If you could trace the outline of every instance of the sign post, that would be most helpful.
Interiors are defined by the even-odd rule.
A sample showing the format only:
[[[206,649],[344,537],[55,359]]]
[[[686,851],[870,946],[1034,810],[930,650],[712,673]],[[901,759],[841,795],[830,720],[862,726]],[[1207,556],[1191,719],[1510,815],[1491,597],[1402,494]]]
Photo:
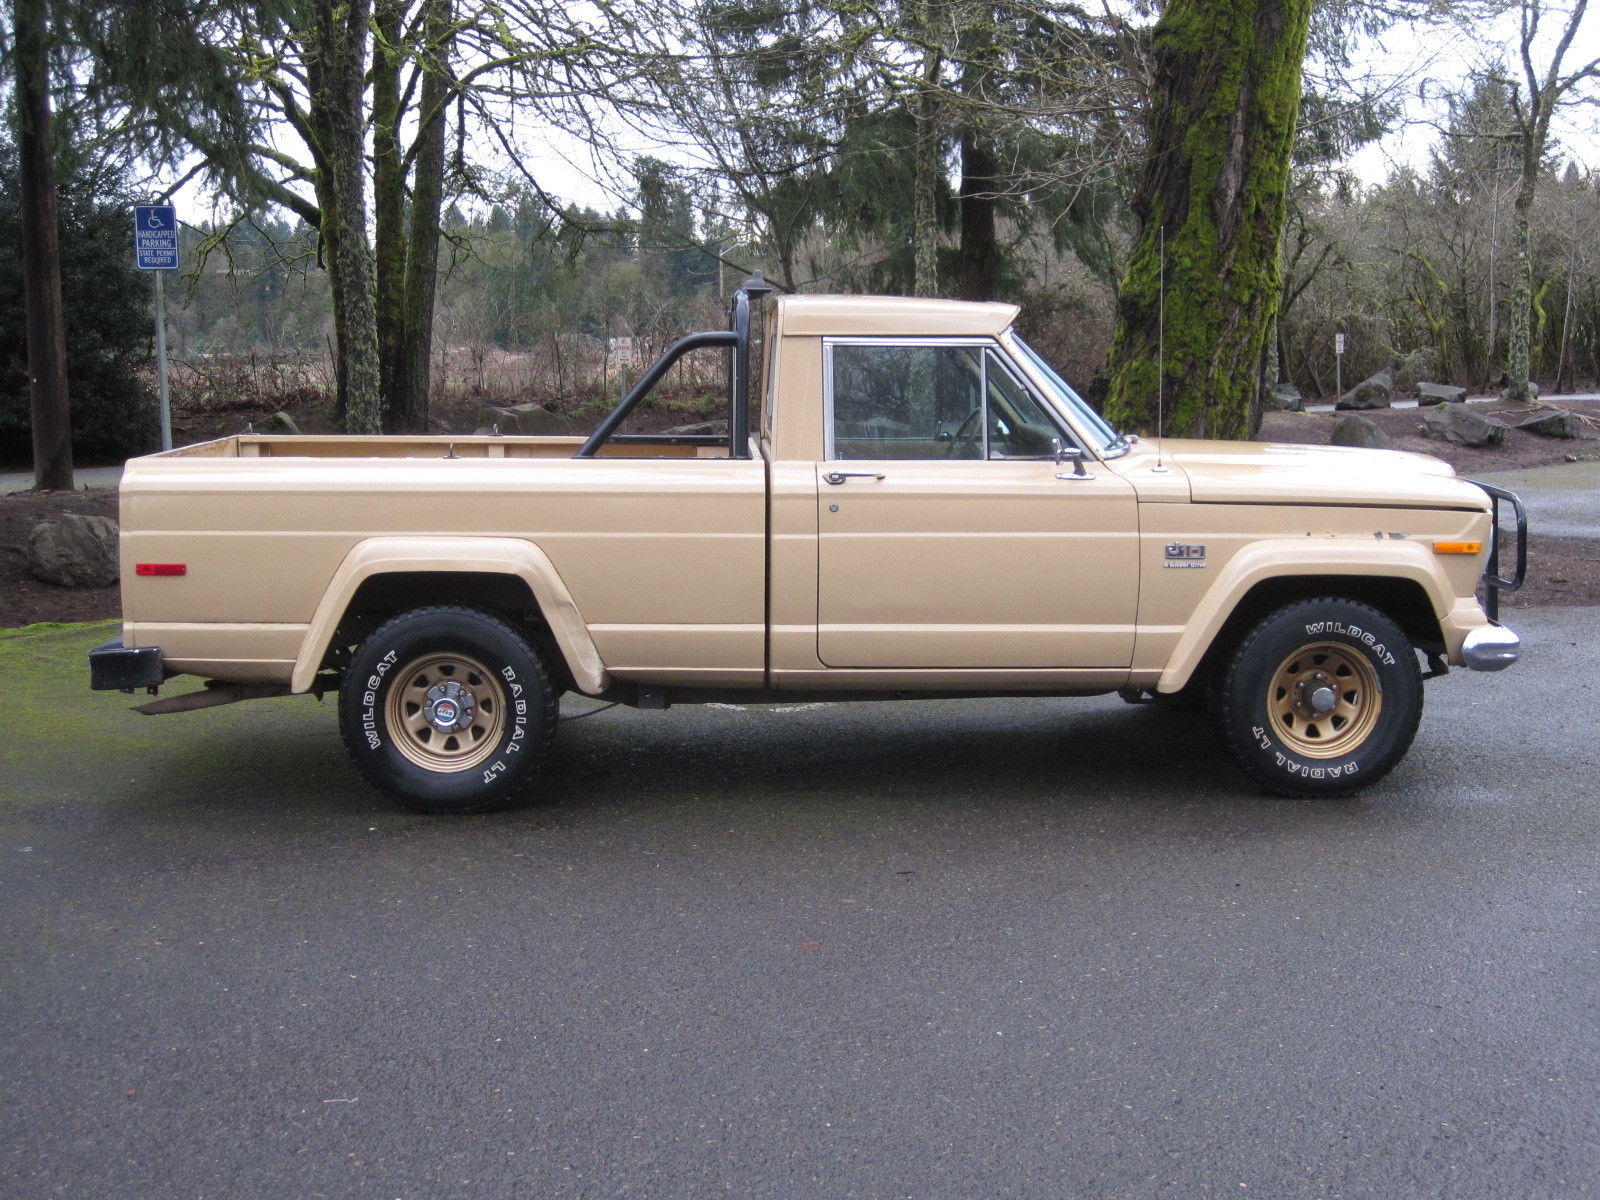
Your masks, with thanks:
[[[1337,332],[1335,338],[1336,366],[1336,399],[1343,395],[1342,384],[1342,358],[1345,352],[1346,336],[1343,332]]]
[[[174,205],[137,205],[134,211],[134,249],[137,269],[154,272],[155,325],[162,450],[172,449],[170,402],[168,386],[163,276],[165,272],[177,270],[179,257],[177,224]]]

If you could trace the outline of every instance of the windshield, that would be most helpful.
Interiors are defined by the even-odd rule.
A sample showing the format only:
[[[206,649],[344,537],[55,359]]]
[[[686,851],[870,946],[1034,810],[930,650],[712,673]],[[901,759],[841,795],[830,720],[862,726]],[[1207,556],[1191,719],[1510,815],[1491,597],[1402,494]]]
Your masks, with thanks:
[[[1099,414],[1095,412],[1051,366],[1019,336],[1013,330],[1009,339],[1030,365],[1034,367],[1051,392],[1050,398],[1073,419],[1079,428],[1098,443],[1096,449],[1103,451],[1126,446],[1126,442]]]

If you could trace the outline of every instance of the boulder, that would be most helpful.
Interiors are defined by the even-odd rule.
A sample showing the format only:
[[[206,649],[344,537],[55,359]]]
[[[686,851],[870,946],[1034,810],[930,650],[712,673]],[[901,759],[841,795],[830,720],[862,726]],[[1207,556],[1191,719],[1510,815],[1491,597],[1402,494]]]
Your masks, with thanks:
[[[298,435],[302,432],[294,420],[286,411],[279,411],[261,422],[258,432],[270,434],[281,434]]]
[[[1493,446],[1501,444],[1509,427],[1497,419],[1485,417],[1463,406],[1441,405],[1423,410],[1423,430],[1427,435],[1469,447]]]
[[[676,426],[661,431],[666,435],[682,435],[709,436],[728,433],[729,424],[726,419],[712,420]]]
[[[1266,407],[1282,411],[1304,412],[1304,401],[1301,393],[1292,383],[1280,382],[1270,386],[1263,397]]]
[[[1445,403],[1464,403],[1467,395],[1467,388],[1423,381],[1417,384],[1419,406],[1425,407]]]
[[[1353,413],[1349,413],[1337,419],[1331,437],[1331,445],[1375,449],[1393,449],[1393,443],[1381,427],[1369,419]]]
[[[1540,394],[1540,390],[1539,385],[1535,382],[1528,383],[1528,394],[1526,399],[1531,400],[1536,400]],[[1501,391],[1501,399],[1506,401],[1513,402],[1511,395],[1512,388],[1509,385]]]
[[[1335,406],[1338,411],[1382,409],[1391,407],[1393,384],[1392,376],[1387,370],[1383,370],[1358,383],[1338,400]]]
[[[108,517],[68,514],[39,524],[31,532],[26,551],[28,569],[36,578],[63,587],[96,588],[113,586],[119,578],[118,524]]]
[[[489,429],[497,428],[501,435],[569,435],[588,431],[587,427],[581,430],[571,417],[551,411],[536,403],[526,403],[507,407],[486,406],[479,414],[477,421],[479,427]]]
[[[1519,423],[1516,428],[1547,437],[1567,439],[1583,438],[1587,433],[1583,421],[1575,414],[1567,410],[1552,409],[1537,413]]]

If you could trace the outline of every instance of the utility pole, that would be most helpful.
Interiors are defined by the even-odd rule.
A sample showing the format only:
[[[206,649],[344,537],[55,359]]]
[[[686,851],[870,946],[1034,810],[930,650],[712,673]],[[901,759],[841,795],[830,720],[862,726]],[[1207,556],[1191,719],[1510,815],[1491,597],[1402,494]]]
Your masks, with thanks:
[[[59,237],[53,155],[52,118],[48,68],[48,0],[12,0],[21,197],[24,291],[35,487],[42,490],[72,490],[74,486],[63,311],[60,283]]]

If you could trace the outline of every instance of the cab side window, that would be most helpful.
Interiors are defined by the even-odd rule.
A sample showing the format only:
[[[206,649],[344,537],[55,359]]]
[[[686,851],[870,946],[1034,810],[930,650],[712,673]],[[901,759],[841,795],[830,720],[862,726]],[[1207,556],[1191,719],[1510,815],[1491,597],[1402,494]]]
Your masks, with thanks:
[[[830,346],[834,459],[974,459],[984,457],[983,347],[964,345],[879,345],[837,344]]]
[[[1062,433],[1051,417],[993,348],[980,345],[874,344],[835,343],[829,347],[833,459],[916,460],[1033,459],[1052,457]]]

